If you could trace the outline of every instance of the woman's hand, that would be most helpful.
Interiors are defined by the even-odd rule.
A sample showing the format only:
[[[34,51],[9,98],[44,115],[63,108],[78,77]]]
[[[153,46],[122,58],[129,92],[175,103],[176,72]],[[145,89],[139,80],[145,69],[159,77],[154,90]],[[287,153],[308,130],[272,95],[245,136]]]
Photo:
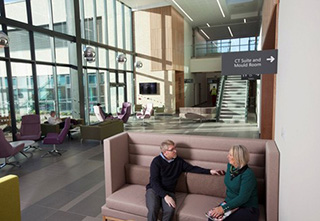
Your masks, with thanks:
[[[210,215],[214,217],[215,218],[222,218],[222,217],[224,213],[224,211],[222,207],[220,206],[218,207],[217,207],[213,209],[210,211]]]

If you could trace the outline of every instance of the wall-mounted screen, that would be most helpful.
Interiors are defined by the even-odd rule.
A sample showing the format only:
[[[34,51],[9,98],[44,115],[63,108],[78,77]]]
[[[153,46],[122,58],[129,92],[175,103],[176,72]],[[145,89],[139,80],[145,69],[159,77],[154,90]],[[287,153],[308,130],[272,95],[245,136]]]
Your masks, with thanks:
[[[140,91],[139,89],[140,94],[157,94],[158,92],[157,87],[157,83],[139,83],[139,87]]]

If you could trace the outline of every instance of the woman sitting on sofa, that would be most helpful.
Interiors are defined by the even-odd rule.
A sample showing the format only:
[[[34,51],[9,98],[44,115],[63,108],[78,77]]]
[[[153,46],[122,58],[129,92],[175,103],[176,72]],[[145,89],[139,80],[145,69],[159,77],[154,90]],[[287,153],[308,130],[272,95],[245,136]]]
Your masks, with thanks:
[[[210,216],[219,220],[219,218],[226,217],[224,220],[227,221],[258,221],[259,217],[259,212],[257,190],[257,183],[256,178],[252,170],[248,167],[249,157],[249,153],[246,147],[241,145],[236,145],[231,148],[227,157],[229,162],[227,166],[226,174],[224,180],[227,189],[225,201],[220,204],[220,205],[209,211]],[[232,214],[227,217],[225,215],[230,214],[229,210]]]

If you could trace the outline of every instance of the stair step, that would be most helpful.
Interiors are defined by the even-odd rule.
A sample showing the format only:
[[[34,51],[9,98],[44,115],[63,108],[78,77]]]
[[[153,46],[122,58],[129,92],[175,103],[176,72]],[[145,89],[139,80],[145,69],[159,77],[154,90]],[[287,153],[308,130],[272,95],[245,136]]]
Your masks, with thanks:
[[[229,86],[225,85],[225,91],[226,89],[237,90],[242,90],[244,91],[248,88],[245,86]]]
[[[224,94],[223,98],[233,98],[237,99],[241,98],[246,99],[247,98],[246,94]]]
[[[227,111],[245,111],[247,110],[243,107],[221,107],[221,112],[222,110]]]
[[[230,115],[222,114],[224,115],[220,114],[220,119],[245,119],[246,116],[244,115]]]
[[[220,117],[225,116],[229,116],[233,117],[236,116],[242,117],[246,117],[246,114],[243,112],[237,113],[233,112],[229,112],[221,111],[220,113]]]
[[[243,80],[236,80],[238,79],[233,80],[227,79],[229,80],[225,80],[225,84],[230,83],[246,84],[247,84],[247,82]]]
[[[239,113],[246,114],[246,109],[244,108],[231,109],[227,108],[222,108],[220,113],[224,112],[225,113]]]
[[[222,103],[228,102],[231,103],[229,102],[234,103],[241,103],[246,104],[246,99],[244,98],[237,98],[239,99],[235,98],[226,98],[224,97],[222,101]]]
[[[245,105],[237,104],[228,103],[230,104],[227,103],[225,103],[221,105],[221,108],[241,108],[245,109],[247,107]]]
[[[246,123],[246,120],[244,119],[220,119],[219,122],[230,123]]]

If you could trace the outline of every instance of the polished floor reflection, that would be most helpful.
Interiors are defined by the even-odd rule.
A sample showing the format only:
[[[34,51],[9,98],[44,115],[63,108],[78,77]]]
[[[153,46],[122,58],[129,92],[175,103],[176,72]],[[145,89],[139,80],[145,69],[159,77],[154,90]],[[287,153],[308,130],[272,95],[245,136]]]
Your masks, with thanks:
[[[75,134],[73,140],[68,140],[58,147],[64,151],[62,157],[39,157],[52,146],[48,145],[44,145],[40,142],[37,143],[43,150],[33,150],[32,148],[28,154],[28,159],[21,155],[10,160],[18,160],[22,168],[7,166],[0,170],[0,177],[9,174],[15,174],[19,176],[20,180],[20,192],[22,216],[22,220],[28,221],[47,220],[71,221],[75,220],[94,221],[101,221],[100,207],[105,203],[104,176],[103,156],[102,145],[97,141],[86,141],[81,144],[79,134]],[[148,132],[167,133],[169,140],[172,133],[193,134],[211,136],[258,138],[259,135],[257,125],[252,118],[247,124],[229,124],[213,122],[201,122],[189,120],[183,120],[180,122],[178,117],[174,116],[158,116],[145,121],[145,125],[141,126],[142,122],[131,117],[129,121],[125,126],[125,131],[135,131]],[[4,159],[0,159],[1,164]]]

